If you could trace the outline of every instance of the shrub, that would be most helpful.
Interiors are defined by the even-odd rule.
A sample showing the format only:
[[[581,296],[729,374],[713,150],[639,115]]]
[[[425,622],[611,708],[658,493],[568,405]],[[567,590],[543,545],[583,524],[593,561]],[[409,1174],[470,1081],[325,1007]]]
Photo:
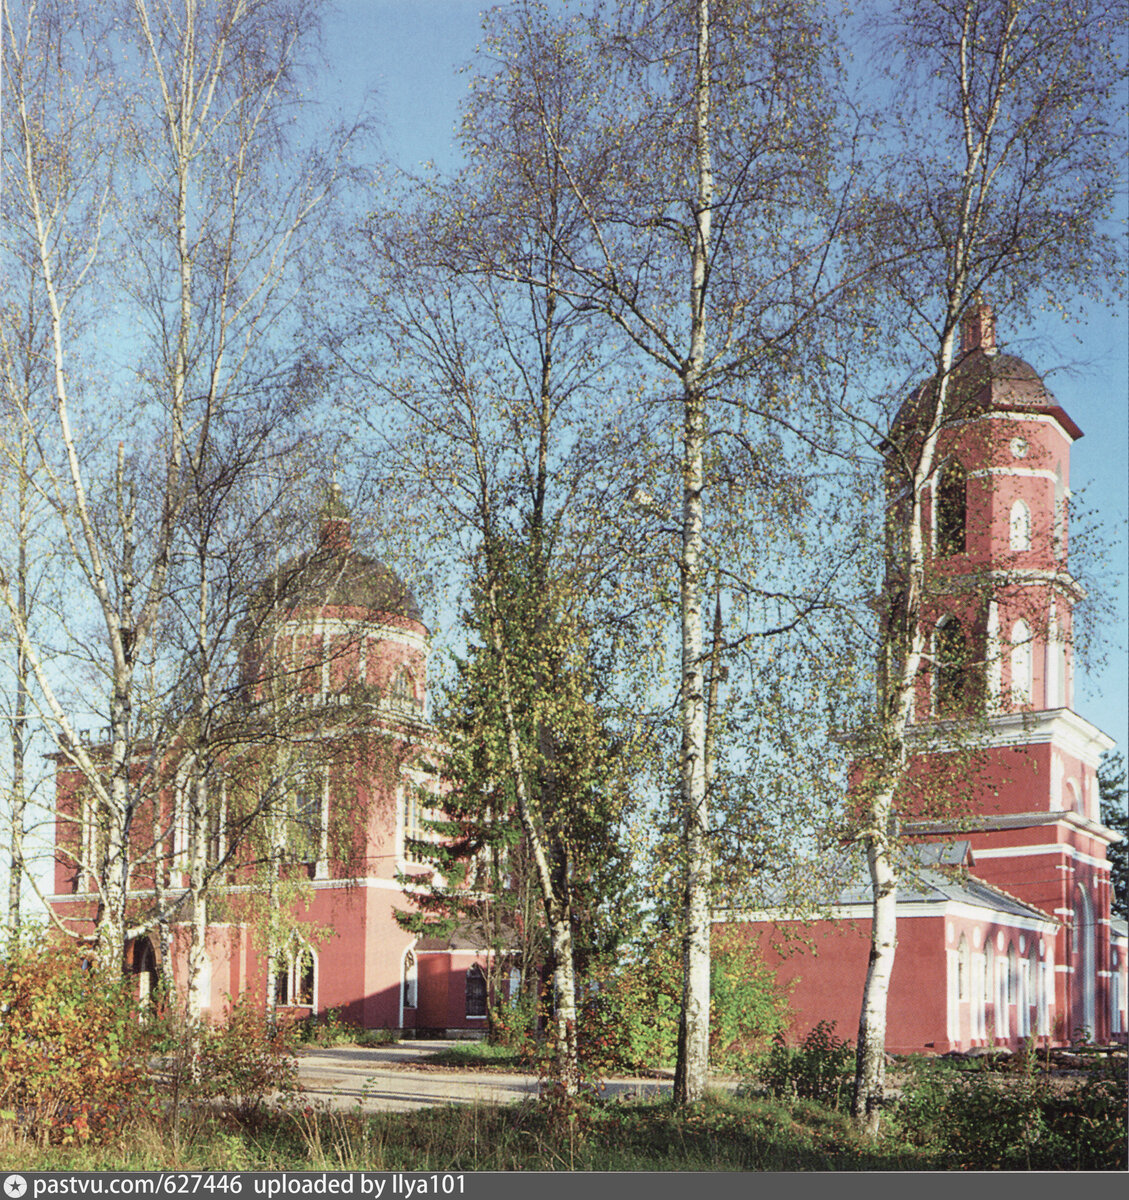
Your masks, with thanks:
[[[243,1124],[252,1125],[259,1121],[266,1101],[273,1095],[291,1093],[297,1089],[297,1062],[293,1054],[299,1031],[281,1023],[272,1030],[265,1013],[247,998],[243,997],[233,1004],[226,1021],[201,1030],[195,1083],[189,1093],[194,1097],[218,1100]]]
[[[1126,1166],[1126,1096],[1124,1080],[1111,1071],[1096,1070],[1082,1084],[1069,1084],[1029,1068],[1016,1076],[1002,1077],[987,1071],[954,1077],[946,1091],[937,1098],[937,1140],[949,1166],[977,1169],[1117,1169]]]
[[[356,1042],[361,1030],[342,1020],[340,1008],[332,1008],[320,1014],[312,1013],[297,1023],[298,1039],[304,1044],[323,1046],[332,1046]]]
[[[642,955],[627,963],[604,964],[592,972],[591,978],[597,990],[579,1008],[579,1047],[588,1070],[595,1075],[667,1064],[673,1060],[676,1050],[681,983],[677,949],[668,939],[657,941]]]
[[[676,1056],[682,982],[680,957],[675,940],[658,938],[645,955],[626,967],[621,964],[596,975],[598,991],[580,1010],[580,1050],[594,1073],[655,1067],[672,1063]],[[770,972],[743,947],[720,945],[714,947],[711,964],[710,1063],[715,1070],[744,1070],[772,1036],[787,1023],[787,1001]]]
[[[492,1045],[503,1047],[516,1052],[522,1050],[534,1035],[537,1008],[536,997],[527,993],[520,996],[515,1003],[500,1003],[491,1007],[487,1041]]]
[[[714,949],[711,961],[710,1062],[715,1068],[739,1071],[747,1070],[763,1051],[766,1044],[786,1027],[789,1013],[787,1000],[770,971],[746,950],[735,946],[720,945]]]
[[[140,1110],[153,1108],[156,1096],[148,1075],[148,1059],[154,1031],[143,1025],[128,982],[108,970],[94,970],[74,945],[39,936],[10,948],[0,965],[0,1124],[11,1124],[19,1133],[42,1143],[73,1144],[101,1142],[110,1138]]]
[[[854,1065],[854,1051],[850,1042],[837,1037],[834,1032],[835,1022],[820,1021],[806,1036],[799,1048],[787,1046],[782,1032],[777,1032],[767,1059],[761,1069],[761,1078],[769,1093],[787,1100],[798,1098],[814,1100],[836,1110],[851,1093]]]

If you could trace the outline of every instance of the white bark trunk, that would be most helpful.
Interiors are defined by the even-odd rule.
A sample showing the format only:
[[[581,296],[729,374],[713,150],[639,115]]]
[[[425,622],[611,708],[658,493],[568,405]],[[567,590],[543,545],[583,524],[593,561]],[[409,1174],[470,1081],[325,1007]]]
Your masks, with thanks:
[[[713,191],[710,139],[710,68],[709,45],[710,15],[708,0],[697,0],[698,47],[695,120],[697,160],[696,238],[693,249],[690,300],[691,330],[690,352],[682,370],[684,422],[681,576],[680,580],[682,664],[681,715],[681,782],[686,880],[682,1007],[675,1081],[675,1101],[683,1105],[701,1099],[708,1081],[710,994],[710,936],[712,873],[706,769],[706,725],[702,617],[702,583],[704,451],[706,416],[702,379],[706,340],[706,299]]]
[[[498,664],[500,693],[510,770],[517,800],[519,818],[529,843],[549,928],[554,962],[554,980],[556,987],[557,1083],[567,1097],[579,1091],[579,1065],[575,995],[575,975],[567,878],[557,887],[539,824],[535,818],[527,784],[526,766],[519,736],[495,582],[491,579],[488,590],[491,645]]]

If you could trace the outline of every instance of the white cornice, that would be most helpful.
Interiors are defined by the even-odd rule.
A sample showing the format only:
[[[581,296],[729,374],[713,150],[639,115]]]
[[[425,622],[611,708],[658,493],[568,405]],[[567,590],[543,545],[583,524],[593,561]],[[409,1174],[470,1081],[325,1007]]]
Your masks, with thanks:
[[[343,636],[356,639],[367,638],[398,643],[419,650],[426,655],[430,652],[430,642],[428,636],[392,623],[381,623],[369,620],[319,616],[304,618],[288,618],[278,623],[271,632],[276,637],[291,637],[297,635],[324,635]]]
[[[987,718],[984,731],[971,730],[967,722],[939,721],[914,725],[907,729],[906,740],[911,752],[958,750],[974,746],[978,748],[995,748],[1050,744],[1096,770],[1102,753],[1116,746],[1114,740],[1072,710],[1061,709],[1000,714]]]
[[[1049,915],[1044,918],[1009,913],[986,906],[982,907],[965,902],[939,898],[934,901],[899,901],[897,907],[898,920],[919,918],[938,919],[945,917],[954,917],[1040,933],[1054,933],[1060,924]],[[714,924],[791,922],[809,924],[827,920],[864,920],[872,918],[873,908],[870,901],[832,906],[827,912],[808,916],[794,914],[781,909],[753,910],[733,910],[723,914],[715,913],[712,919]]]
[[[969,478],[982,477],[997,475],[1040,478],[1054,483],[1056,477],[1051,470],[1040,468],[1026,468],[1007,466],[991,466],[972,470],[967,473]]]
[[[906,822],[903,827],[906,834],[911,836],[958,834],[1028,828],[1060,824],[1068,826],[1078,832],[1110,844],[1120,842],[1123,837],[1119,833],[1074,811],[1052,810],[1045,812],[1032,812],[964,818],[960,821],[926,821]],[[1060,843],[1060,850],[1071,849],[1068,843]],[[982,852],[973,849],[974,859]]]
[[[315,879],[302,882],[314,891],[369,888],[398,892],[404,895],[413,890],[412,884],[402,884],[394,879],[378,877],[351,877]],[[215,887],[214,894],[221,896],[265,892],[265,884],[227,884]],[[77,893],[54,894],[44,897],[48,903],[88,903],[98,899],[97,892],[75,892]],[[129,889],[128,896],[134,899],[155,895],[153,888],[141,889]],[[187,889],[169,888],[165,890],[165,899],[175,899]]]

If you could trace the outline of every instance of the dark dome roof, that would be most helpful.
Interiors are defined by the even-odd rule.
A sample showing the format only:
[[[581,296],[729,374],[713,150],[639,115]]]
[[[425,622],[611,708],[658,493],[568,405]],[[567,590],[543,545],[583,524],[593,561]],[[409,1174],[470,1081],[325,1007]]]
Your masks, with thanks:
[[[316,550],[306,552],[285,563],[259,587],[255,605],[269,606],[281,611],[312,607],[340,607],[359,608],[386,615],[403,617],[422,625],[422,614],[410,589],[399,577],[380,561],[328,540],[324,537]]]
[[[1068,415],[1031,365],[1016,356],[975,347],[953,370],[949,409],[949,421],[966,419],[990,412],[1040,412],[1053,416],[1073,439],[1083,437],[1082,431]],[[891,430],[892,437],[918,425],[935,385],[935,380],[928,380],[916,388],[897,415]]]
[[[954,371],[955,399],[961,415],[976,415],[990,411],[1044,412],[1054,417],[1074,440],[1084,435],[1064,410],[1033,367],[1025,361],[1012,355],[975,348]]]

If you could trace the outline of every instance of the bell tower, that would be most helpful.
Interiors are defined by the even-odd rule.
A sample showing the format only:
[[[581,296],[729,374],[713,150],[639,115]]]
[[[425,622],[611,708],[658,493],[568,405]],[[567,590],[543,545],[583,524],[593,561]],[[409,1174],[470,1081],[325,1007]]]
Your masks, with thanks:
[[[951,376],[951,417],[941,435],[936,469],[923,505],[931,587],[925,615],[931,627],[930,669],[923,672],[915,695],[914,756],[923,766],[946,751],[947,730],[968,726],[983,764],[974,774],[970,813],[958,820],[907,823],[906,833],[931,840],[948,835],[970,839],[974,875],[1049,913],[1061,925],[1049,970],[1055,980],[1056,1010],[1067,1021],[1062,1037],[1083,1029],[1101,1040],[1109,1037],[1108,1001],[1110,886],[1107,846],[1119,837],[1100,823],[1096,768],[1113,741],[1074,711],[1072,638],[1075,606],[1085,597],[1068,570],[1070,448],[1083,434],[1029,364],[1000,349],[992,307],[977,298],[962,322],[960,359]],[[919,392],[907,402],[899,422],[913,421]]]

